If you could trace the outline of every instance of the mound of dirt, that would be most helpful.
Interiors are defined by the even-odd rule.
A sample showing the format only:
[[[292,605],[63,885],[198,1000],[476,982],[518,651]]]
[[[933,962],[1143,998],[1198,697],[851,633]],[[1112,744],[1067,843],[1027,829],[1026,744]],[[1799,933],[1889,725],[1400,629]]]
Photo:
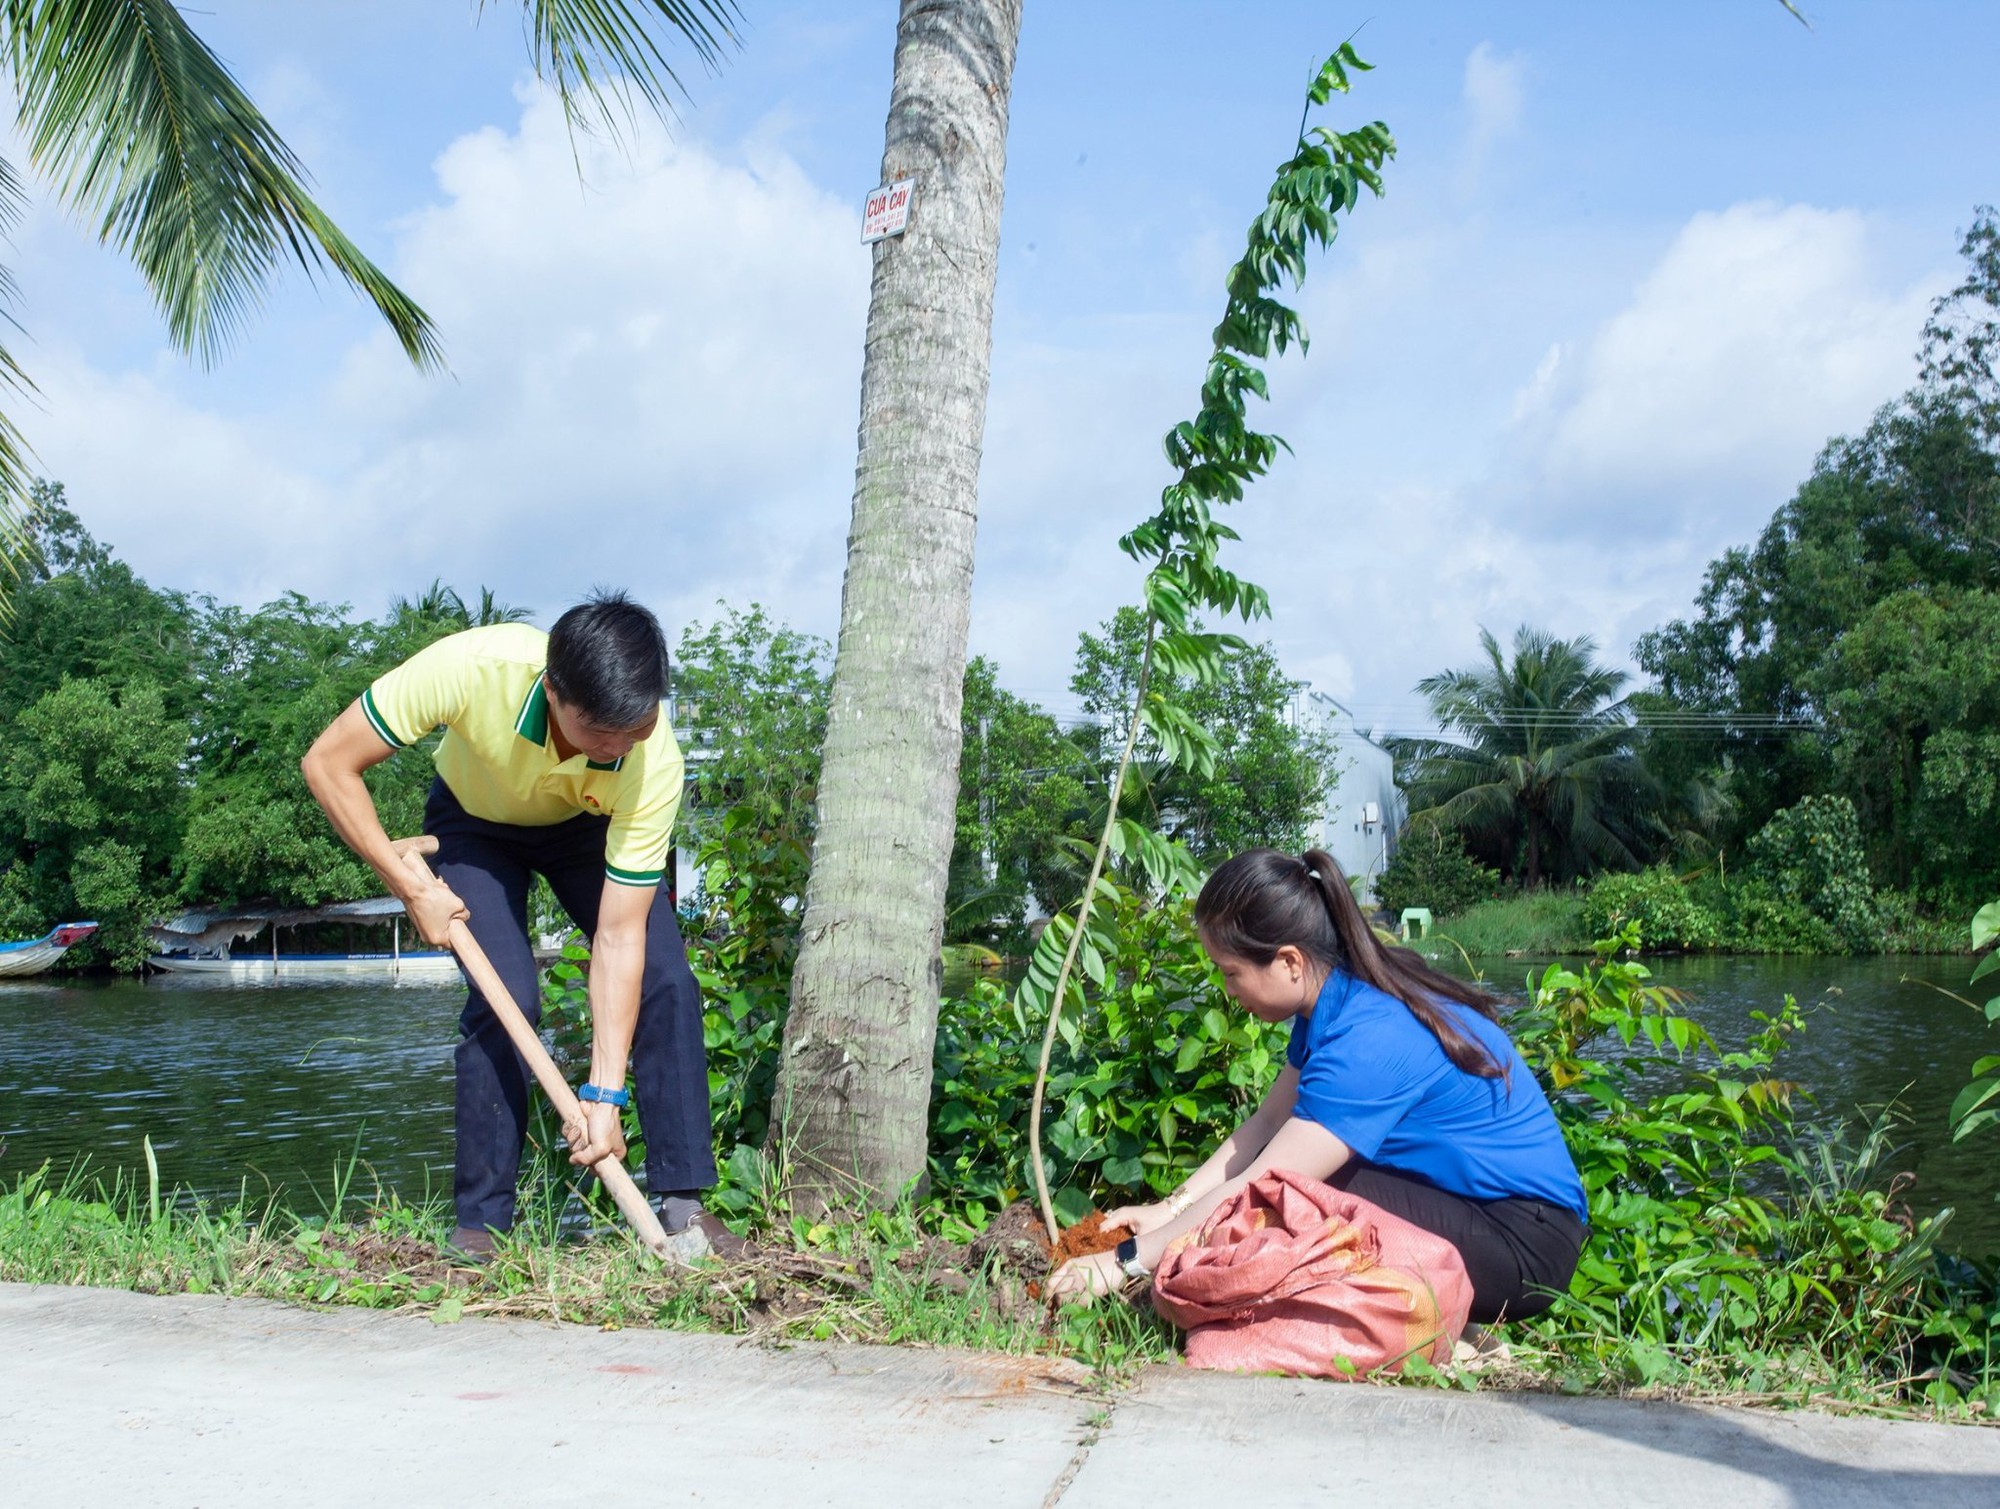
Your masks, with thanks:
[[[1050,1267],[1058,1267],[1069,1259],[1113,1250],[1133,1233],[1126,1226],[1105,1226],[1103,1214],[1093,1210],[1080,1221],[1064,1230],[1060,1240],[1049,1256]]]

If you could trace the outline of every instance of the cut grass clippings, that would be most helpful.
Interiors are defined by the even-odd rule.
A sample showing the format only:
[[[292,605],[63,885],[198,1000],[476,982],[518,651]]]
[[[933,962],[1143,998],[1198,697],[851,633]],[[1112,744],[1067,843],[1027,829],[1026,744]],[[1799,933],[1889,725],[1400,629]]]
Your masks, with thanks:
[[[1148,1312],[1121,1305],[1053,1313],[1027,1293],[1045,1270],[1045,1246],[1023,1270],[1020,1253],[989,1244],[958,1245],[926,1233],[909,1216],[877,1215],[856,1226],[815,1225],[764,1237],[746,1262],[685,1268],[662,1264],[621,1235],[581,1240],[516,1231],[482,1267],[456,1262],[443,1245],[451,1227],[446,1212],[379,1200],[354,1220],[300,1217],[280,1207],[156,1201],[128,1188],[86,1189],[79,1178],[53,1183],[45,1168],[0,1193],[0,1281],[122,1288],[144,1293],[248,1296],[316,1306],[348,1305],[429,1315],[441,1325],[474,1315],[550,1320],[608,1328],[663,1328],[793,1340],[946,1346],[1071,1358],[1104,1373],[1174,1357],[1172,1332]]]

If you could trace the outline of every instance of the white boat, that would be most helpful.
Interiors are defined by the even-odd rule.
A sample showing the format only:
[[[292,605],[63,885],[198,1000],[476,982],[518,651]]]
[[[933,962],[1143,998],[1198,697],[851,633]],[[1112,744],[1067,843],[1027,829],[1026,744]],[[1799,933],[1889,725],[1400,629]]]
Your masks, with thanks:
[[[158,951],[147,958],[148,968],[172,975],[198,976],[233,984],[303,984],[382,980],[413,984],[451,984],[461,979],[456,961],[448,951],[403,949],[403,905],[394,898],[382,897],[310,908],[257,905],[197,909],[152,925],[148,935]],[[282,952],[279,943],[280,929],[307,927],[321,930],[321,944],[327,924],[388,929],[390,949],[334,952]],[[235,946],[269,928],[270,951],[232,952]]]
[[[281,954],[275,959],[268,956],[204,956],[189,954],[161,954],[148,957],[148,966],[165,973],[223,979],[233,984],[322,983],[391,979],[398,983],[427,984],[453,984],[460,979],[457,963],[449,952],[420,951],[397,953],[343,954]]]
[[[95,922],[76,922],[59,925],[43,938],[11,943],[0,944],[0,977],[13,977],[34,975],[47,970],[73,946],[95,933],[100,925]]]

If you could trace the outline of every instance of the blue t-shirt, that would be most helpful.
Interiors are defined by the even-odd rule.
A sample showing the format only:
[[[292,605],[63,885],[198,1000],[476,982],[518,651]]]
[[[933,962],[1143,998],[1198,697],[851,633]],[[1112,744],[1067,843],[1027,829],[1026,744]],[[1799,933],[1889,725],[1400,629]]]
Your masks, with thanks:
[[[1511,1070],[1511,1082],[1469,1074],[1452,1063],[1433,1034],[1401,1001],[1337,969],[1323,986],[1310,1015],[1294,1018],[1287,1059],[1300,1073],[1295,1113],[1339,1137],[1355,1154],[1382,1167],[1413,1175],[1443,1190],[1473,1199],[1530,1198],[1566,1207],[1587,1219],[1587,1198],[1545,1095],[1501,1026],[1457,1002],[1440,1001],[1465,1033]]]

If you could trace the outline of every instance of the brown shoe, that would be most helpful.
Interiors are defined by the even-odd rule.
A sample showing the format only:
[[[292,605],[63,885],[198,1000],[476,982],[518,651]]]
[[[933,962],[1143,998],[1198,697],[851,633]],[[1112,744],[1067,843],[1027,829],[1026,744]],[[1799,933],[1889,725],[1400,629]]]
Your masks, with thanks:
[[[685,1224],[677,1228],[664,1228],[668,1246],[661,1255],[671,1261],[689,1265],[713,1258],[728,1262],[740,1261],[748,1254],[748,1243],[733,1234],[719,1218],[705,1210],[698,1210]]]
[[[495,1251],[495,1235],[489,1228],[458,1226],[444,1252],[455,1263],[468,1266],[483,1266],[493,1258]]]
[[[725,1262],[738,1262],[749,1256],[750,1248],[748,1241],[732,1232],[720,1218],[711,1212],[705,1210],[689,1225],[699,1229],[707,1240],[711,1253]]]

